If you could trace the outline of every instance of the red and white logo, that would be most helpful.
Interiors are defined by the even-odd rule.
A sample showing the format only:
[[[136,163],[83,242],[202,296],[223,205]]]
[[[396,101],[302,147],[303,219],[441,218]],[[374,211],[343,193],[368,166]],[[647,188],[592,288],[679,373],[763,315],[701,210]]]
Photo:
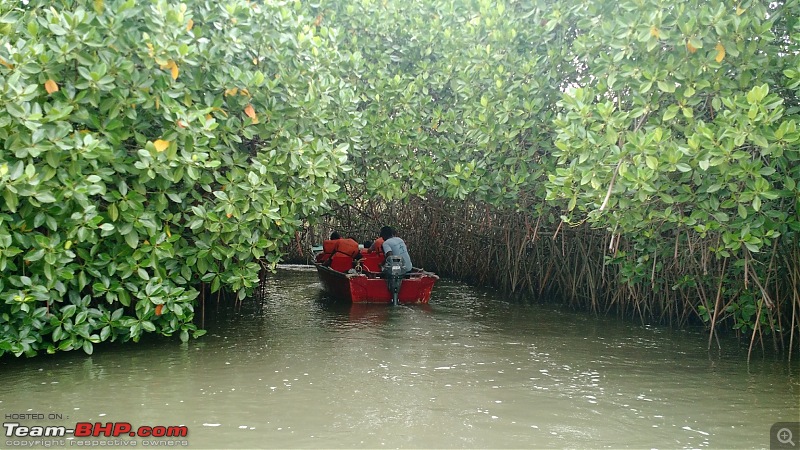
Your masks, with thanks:
[[[188,437],[188,427],[182,425],[174,426],[141,426],[134,428],[129,422],[109,422],[104,424],[100,422],[93,423],[89,422],[77,422],[74,428],[68,428],[64,426],[24,426],[16,422],[4,422],[5,437],[49,437],[56,438],[71,435],[75,437],[119,437],[123,436],[148,438],[153,437]]]

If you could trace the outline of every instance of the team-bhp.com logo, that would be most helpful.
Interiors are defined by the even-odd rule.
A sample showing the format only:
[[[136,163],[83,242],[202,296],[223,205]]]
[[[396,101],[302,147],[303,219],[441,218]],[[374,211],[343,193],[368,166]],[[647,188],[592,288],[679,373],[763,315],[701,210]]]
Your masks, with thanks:
[[[120,437],[124,436],[150,438],[177,437],[186,437],[188,433],[188,426],[141,426],[134,428],[129,422],[112,422],[104,423],[77,422],[74,428],[68,428],[64,426],[24,426],[19,423],[7,422],[3,424],[6,437],[49,437],[53,438],[71,435],[75,437]]]

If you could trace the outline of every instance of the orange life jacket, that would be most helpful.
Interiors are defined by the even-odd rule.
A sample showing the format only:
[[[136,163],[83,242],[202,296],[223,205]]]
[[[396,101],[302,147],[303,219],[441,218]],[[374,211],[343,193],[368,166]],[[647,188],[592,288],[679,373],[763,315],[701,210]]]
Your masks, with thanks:
[[[323,252],[317,255],[316,262],[323,262],[329,260],[335,251],[337,246],[340,240],[323,240]]]
[[[336,240],[337,244],[335,248],[336,252],[345,254],[351,257],[355,257],[359,252],[359,244],[353,239],[348,238],[346,239],[342,239]]]
[[[337,245],[339,241],[338,239],[336,240],[324,240],[323,243],[323,253],[330,254],[332,254],[336,248]]]
[[[371,250],[374,249],[373,251],[377,253],[382,254],[383,253],[382,246],[384,242],[384,240],[382,237],[378,237],[374,242],[371,247]]]

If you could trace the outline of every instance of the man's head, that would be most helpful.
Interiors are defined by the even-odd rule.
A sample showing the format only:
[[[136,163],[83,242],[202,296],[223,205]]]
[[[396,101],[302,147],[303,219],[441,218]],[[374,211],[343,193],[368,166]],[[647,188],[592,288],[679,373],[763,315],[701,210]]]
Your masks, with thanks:
[[[331,235],[330,238],[330,240],[337,240],[341,238],[340,234],[339,233],[334,231]]]
[[[394,230],[389,226],[383,226],[380,231],[380,237],[386,240],[394,236]]]

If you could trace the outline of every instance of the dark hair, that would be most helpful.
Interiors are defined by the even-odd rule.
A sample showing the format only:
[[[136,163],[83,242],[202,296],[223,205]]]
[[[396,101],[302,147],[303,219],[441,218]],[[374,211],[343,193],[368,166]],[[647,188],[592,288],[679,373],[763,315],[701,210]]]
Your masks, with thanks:
[[[368,241],[364,241],[363,244],[364,248],[368,249],[372,246],[373,242],[372,240],[366,240]]]
[[[331,234],[330,239],[333,240],[337,240],[341,238],[341,237],[338,232],[335,232],[335,231]]]
[[[394,231],[392,227],[388,226],[383,226],[381,229],[379,234],[382,239],[387,240],[390,238],[394,236]]]

